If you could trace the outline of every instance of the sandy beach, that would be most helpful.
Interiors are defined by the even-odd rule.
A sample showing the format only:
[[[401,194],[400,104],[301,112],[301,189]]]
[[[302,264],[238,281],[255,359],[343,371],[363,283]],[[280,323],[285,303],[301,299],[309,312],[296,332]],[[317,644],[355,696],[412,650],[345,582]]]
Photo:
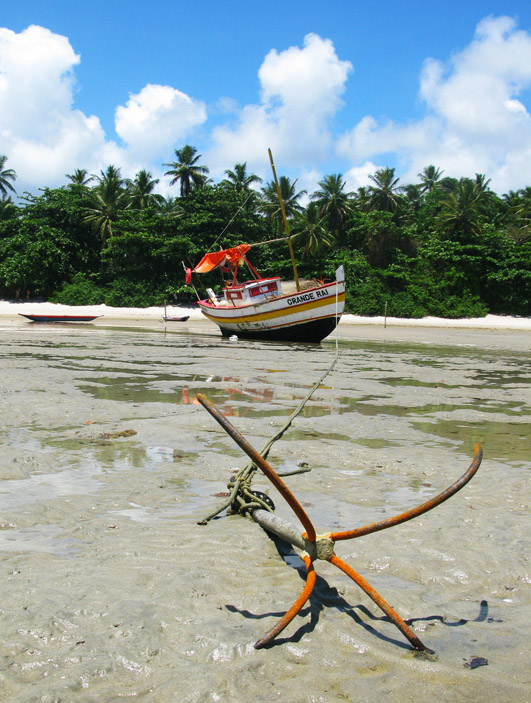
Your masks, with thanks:
[[[399,326],[443,328],[449,327],[463,329],[520,330],[531,330],[531,318],[525,318],[508,316],[488,315],[483,318],[470,318],[454,320],[432,317],[427,317],[418,319],[386,318],[382,316],[368,317],[345,314],[341,320],[341,326],[354,325],[388,326],[393,327]],[[63,314],[74,313],[84,315],[98,315],[102,317],[97,324],[105,324],[109,320],[148,321],[160,320],[164,309],[159,307],[137,308],[117,308],[104,305],[90,306],[78,306],[74,307],[43,302],[33,302],[0,300],[0,316],[13,316],[20,313],[51,314]],[[192,320],[200,320],[204,319],[199,308],[195,305],[185,307],[168,305],[167,314],[173,316],[180,316],[189,315]]]
[[[196,401],[198,391],[210,398],[258,450],[281,425],[336,356],[335,335],[319,345],[278,344],[227,340],[195,310],[168,308],[170,314],[190,314],[189,323],[162,324],[160,309],[132,310],[95,308],[105,316],[88,325],[35,325],[16,313],[50,311],[47,303],[0,303],[0,435],[2,442],[0,483],[0,689],[4,700],[20,703],[39,701],[113,702],[129,698],[154,703],[313,701],[439,701],[443,703],[527,703],[531,572],[528,545],[531,395],[530,321],[510,318],[441,322],[343,319],[338,327],[338,362],[269,456],[274,469],[287,472],[306,465],[311,471],[285,479],[320,532],[357,527],[419,505],[455,481],[469,465],[475,441],[482,444],[485,457],[477,475],[460,493],[436,509],[401,526],[337,545],[337,554],[370,582],[436,654],[419,655],[352,580],[325,561],[316,562],[317,584],[308,604],[271,647],[257,651],[252,646],[296,600],[303,586],[300,558],[286,552],[249,519],[224,514],[204,527],[196,524],[223,500],[230,475],[248,459]],[[252,486],[271,495],[278,515],[296,525],[297,518],[262,476]]]
[[[476,345],[488,348],[503,348],[527,351],[531,349],[531,318],[489,315],[483,318],[449,319],[430,317],[418,319],[367,317],[344,314],[336,331],[327,338],[326,343],[339,339],[347,341],[364,340],[395,342],[416,342],[424,344],[439,344]],[[12,325],[28,324],[21,314],[74,314],[99,316],[92,324],[97,327],[129,327],[162,329],[164,309],[156,307],[142,308],[115,308],[104,305],[73,307],[42,302],[0,301],[0,320]],[[169,322],[164,325],[166,332],[177,333],[184,332],[196,335],[220,336],[218,328],[204,317],[197,305],[185,306],[166,306],[167,316],[190,317],[186,323]]]

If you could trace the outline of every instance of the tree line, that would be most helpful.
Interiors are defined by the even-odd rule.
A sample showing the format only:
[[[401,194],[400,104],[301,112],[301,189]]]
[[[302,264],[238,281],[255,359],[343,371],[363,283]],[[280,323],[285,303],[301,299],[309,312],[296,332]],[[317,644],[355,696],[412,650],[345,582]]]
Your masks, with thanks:
[[[174,160],[163,165],[179,193],[166,199],[155,191],[158,181],[143,169],[132,179],[123,178],[120,169],[111,165],[96,175],[81,168],[68,175],[62,188],[43,188],[38,196],[26,193],[13,202],[17,173],[7,167],[7,156],[0,156],[0,295],[10,298],[30,296],[73,305],[106,304],[116,306],[162,305],[166,301],[191,302],[196,299],[192,288],[185,285],[183,265],[193,267],[207,251],[242,243],[269,242],[252,250],[251,261],[262,274],[292,277],[291,263],[285,242],[270,242],[283,234],[282,212],[274,180],[264,183],[241,162],[226,170],[222,181],[214,184],[195,147],[187,145],[174,152]],[[491,190],[487,176],[451,178],[431,164],[418,174],[418,183],[402,185],[393,168],[380,168],[370,178],[370,185],[348,193],[342,174],[326,175],[312,194],[297,188],[297,181],[281,175],[279,184],[302,278],[331,279],[338,265],[345,265],[347,285],[346,311],[356,315],[381,315],[386,307],[389,315],[401,317],[475,317],[490,313],[531,316],[531,186],[501,196]],[[193,282],[198,287],[220,285],[215,273]]]

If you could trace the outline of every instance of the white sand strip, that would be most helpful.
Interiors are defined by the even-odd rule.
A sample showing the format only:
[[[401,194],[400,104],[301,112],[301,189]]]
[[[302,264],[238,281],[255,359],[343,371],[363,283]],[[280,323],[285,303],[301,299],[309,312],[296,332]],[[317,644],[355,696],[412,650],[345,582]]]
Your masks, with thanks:
[[[367,317],[355,315],[343,315],[341,324],[386,326],[437,327],[447,327],[458,328],[531,330],[531,318],[508,316],[488,315],[482,318],[449,319],[432,317],[416,319],[373,317]],[[15,316],[19,313],[26,314],[54,314],[101,315],[108,319],[151,320],[160,319],[164,313],[164,309],[160,307],[136,308],[111,307],[106,305],[86,306],[70,306],[41,302],[29,302],[0,300],[0,316]],[[166,309],[166,315],[178,317],[189,315],[191,320],[197,320],[204,319],[198,307],[193,305],[189,307],[168,305]]]

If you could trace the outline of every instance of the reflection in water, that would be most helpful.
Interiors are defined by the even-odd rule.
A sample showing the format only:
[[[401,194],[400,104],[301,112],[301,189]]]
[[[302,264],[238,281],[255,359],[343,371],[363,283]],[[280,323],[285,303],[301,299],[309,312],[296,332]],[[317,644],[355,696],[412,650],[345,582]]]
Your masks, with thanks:
[[[0,482],[0,510],[7,511],[29,504],[49,501],[61,496],[81,495],[95,492],[100,487],[101,483],[99,479],[95,477],[101,474],[101,468],[95,463],[91,462],[86,466],[70,470],[63,470],[56,473],[49,473],[33,475],[25,479],[4,481]]]
[[[466,443],[472,436],[488,450],[488,458],[493,459],[500,459],[512,462],[528,462],[531,456],[531,435],[529,423],[520,423],[504,421],[496,422],[486,420],[482,421],[444,420],[439,419],[431,422],[421,423],[414,422],[414,427],[427,434],[434,434],[440,437]]]
[[[48,553],[65,557],[75,557],[78,553],[80,544],[77,541],[71,538],[63,536],[61,527],[57,525],[46,525],[38,524],[28,528],[20,528],[4,530],[0,530],[0,550],[8,552],[21,552],[26,551]]]

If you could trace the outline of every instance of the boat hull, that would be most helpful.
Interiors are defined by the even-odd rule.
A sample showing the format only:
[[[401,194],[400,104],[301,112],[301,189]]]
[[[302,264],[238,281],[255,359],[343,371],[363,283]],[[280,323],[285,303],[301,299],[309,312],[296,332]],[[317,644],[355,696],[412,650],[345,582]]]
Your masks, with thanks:
[[[223,336],[236,335],[241,338],[277,341],[289,341],[318,343],[335,329],[344,310],[345,294],[345,286],[344,277],[340,268],[336,281],[292,294],[279,296],[263,302],[238,306],[216,305],[206,300],[199,301],[200,310],[210,320],[218,325]]]
[[[33,314],[17,313],[33,322],[44,322],[48,323],[53,322],[90,322],[102,316],[100,315],[55,315]]]
[[[283,328],[256,330],[258,331],[246,330],[237,331],[220,326],[220,331],[224,337],[228,337],[234,334],[245,339],[252,339],[266,341],[278,341],[312,343],[319,343],[329,335],[334,330],[337,325],[336,318],[326,318],[322,320],[315,320],[303,323],[296,324]]]

